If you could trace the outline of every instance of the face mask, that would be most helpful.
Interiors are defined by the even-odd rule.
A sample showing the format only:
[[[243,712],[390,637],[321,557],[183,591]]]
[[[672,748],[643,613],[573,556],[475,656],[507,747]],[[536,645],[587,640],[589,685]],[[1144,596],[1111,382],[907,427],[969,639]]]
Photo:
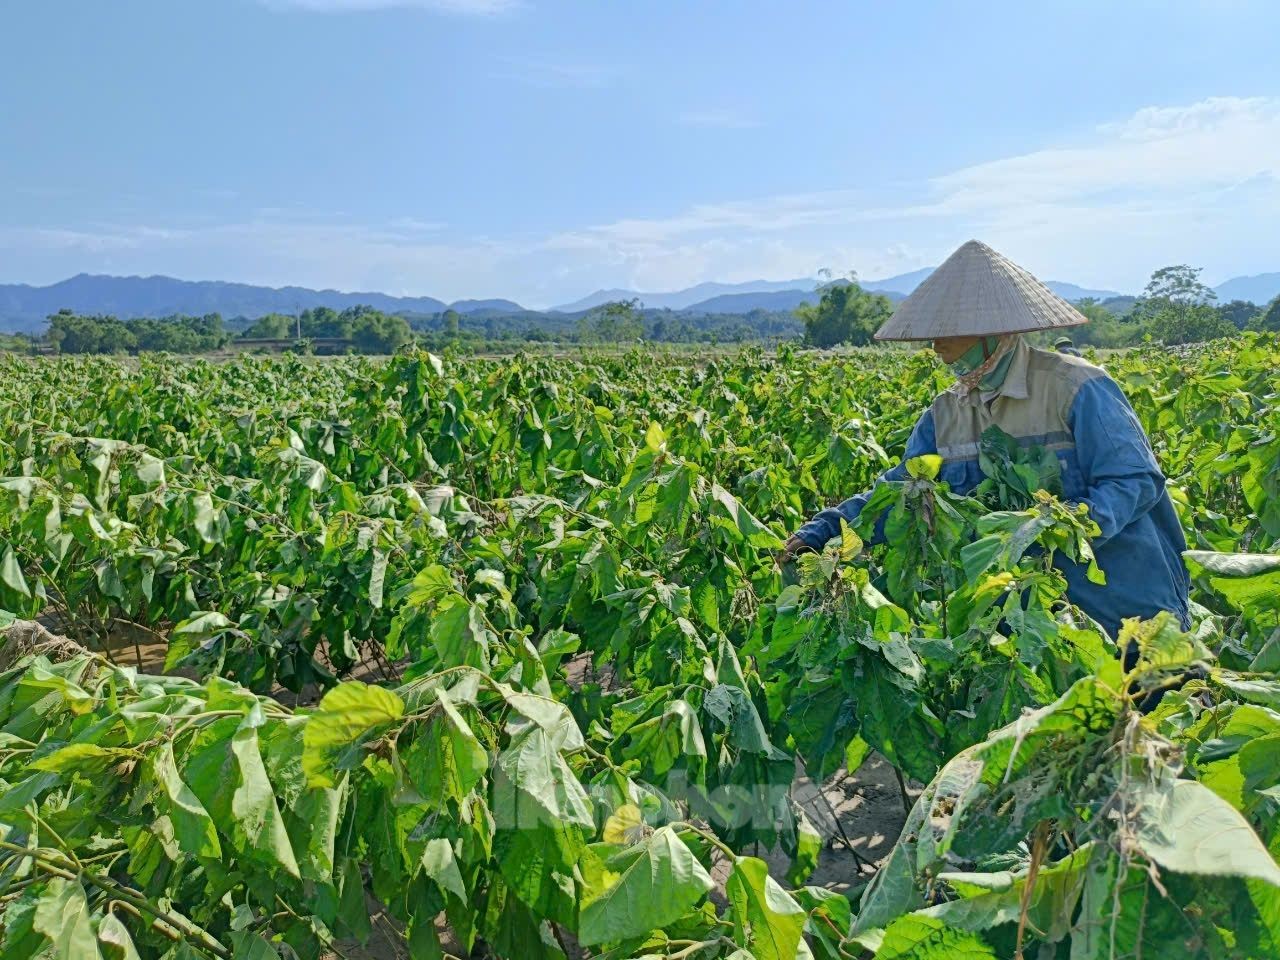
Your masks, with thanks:
[[[999,344],[999,339],[994,336],[979,340],[961,356],[949,364],[949,368],[957,378],[962,378],[975,370],[986,360]]]

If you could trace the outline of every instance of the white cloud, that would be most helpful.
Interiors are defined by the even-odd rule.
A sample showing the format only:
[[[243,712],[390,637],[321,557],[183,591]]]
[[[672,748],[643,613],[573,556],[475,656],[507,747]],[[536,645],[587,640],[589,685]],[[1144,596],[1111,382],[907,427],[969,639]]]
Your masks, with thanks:
[[[1173,261],[1202,265],[1212,283],[1236,275],[1280,269],[1280,98],[1214,98],[1181,107],[1151,107],[1100,126],[1085,138],[946,172],[926,181],[695,205],[663,217],[633,217],[541,235],[469,237],[444,224],[405,219],[378,225],[351,224],[294,210],[264,211],[244,223],[123,227],[78,224],[74,229],[0,229],[0,258],[8,274],[39,270],[43,282],[80,271],[155,273],[432,295],[442,299],[503,295],[537,307],[568,301],[599,287],[670,290],[705,280],[733,281],[811,276],[822,266],[875,279],[936,263],[959,243],[976,235],[1043,277],[1120,290],[1138,290],[1154,268]]]
[[[607,262],[630,264],[635,276],[651,273],[667,252],[680,251],[675,264],[715,262],[721,271],[757,275],[766,249],[791,251],[782,262],[854,263],[863,277],[874,278],[893,265],[905,270],[935,262],[973,234],[1009,247],[1008,254],[1065,279],[1074,269],[1081,282],[1135,287],[1151,269],[1171,259],[1205,263],[1210,272],[1243,272],[1251,256],[1259,269],[1276,269],[1280,237],[1280,99],[1218,97],[1181,107],[1148,107],[1119,122],[1103,124],[1083,143],[1045,148],[952,171],[902,190],[899,203],[885,203],[884,191],[841,190],[699,205],[668,217],[625,219],[552,237],[549,243],[582,256],[593,250]],[[906,244],[891,259],[879,241]]]
[[[522,0],[259,0],[266,5],[278,9],[291,8],[319,12],[362,12],[393,8],[418,8],[442,13],[485,16],[503,13],[520,5]]]

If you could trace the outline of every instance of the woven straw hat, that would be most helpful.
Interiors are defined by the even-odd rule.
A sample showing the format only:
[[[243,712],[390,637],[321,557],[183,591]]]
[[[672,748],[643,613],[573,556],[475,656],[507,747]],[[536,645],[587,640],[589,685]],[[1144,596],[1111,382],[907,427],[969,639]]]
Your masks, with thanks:
[[[928,340],[956,336],[990,336],[1069,327],[1089,322],[1085,316],[1026,271],[983,243],[972,239],[961,246],[897,307],[893,315],[874,336],[878,340]]]

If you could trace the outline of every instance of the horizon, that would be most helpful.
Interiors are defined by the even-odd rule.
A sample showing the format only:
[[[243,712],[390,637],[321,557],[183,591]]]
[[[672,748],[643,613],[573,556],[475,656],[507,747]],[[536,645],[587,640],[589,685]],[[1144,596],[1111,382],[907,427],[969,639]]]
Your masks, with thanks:
[[[9,121],[0,135],[0,282],[47,286],[80,274],[169,278],[460,300],[501,298],[543,310],[613,288],[660,294],[701,284],[786,280],[854,269],[870,282],[933,266],[974,235],[1043,279],[1136,294],[1156,267],[1178,262],[1202,267],[1208,284],[1280,270],[1280,82],[1268,44],[1280,26],[1280,9],[1261,2],[1114,8],[1095,0],[1061,11],[1000,3],[972,12],[863,9],[825,1],[782,12],[763,2],[744,3],[729,20],[670,1],[635,9],[523,0],[235,0],[177,5],[147,0],[104,6],[77,0],[10,11],[0,104]],[[1102,70],[1064,71],[1039,46],[1047,35],[1068,55],[1085,52]],[[828,35],[851,38],[850,56],[813,56],[812,46]],[[18,39],[56,35],[64,55],[51,73],[40,45]]]

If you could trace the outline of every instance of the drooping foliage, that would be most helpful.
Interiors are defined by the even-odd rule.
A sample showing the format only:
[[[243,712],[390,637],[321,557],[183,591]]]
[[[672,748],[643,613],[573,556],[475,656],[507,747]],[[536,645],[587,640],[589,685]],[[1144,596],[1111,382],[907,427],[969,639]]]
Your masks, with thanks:
[[[1280,421],[1275,337],[1248,336],[1198,349],[1133,351],[1107,361],[1151,436],[1190,540],[1196,623],[1189,634],[1165,617],[1125,626],[1142,655],[1123,675],[1116,644],[1068,602],[1055,555],[1090,563],[1094,522],[1056,499],[1055,458],[992,433],[983,442],[985,484],[966,498],[940,484],[937,457],[912,461],[906,482],[881,485],[860,523],[789,575],[772,562],[785,534],[816,508],[867,486],[901,451],[916,414],[947,379],[927,354],[854,353],[834,359],[753,352],[695,362],[648,354],[577,360],[520,357],[450,365],[427,353],[377,360],[3,360],[0,383],[0,591],[3,618],[39,618],[88,650],[0,648],[0,957],[315,957],[390,920],[411,956],[763,958],[1145,956],[1176,941],[1190,957],[1268,957],[1280,953]],[[805,885],[824,843],[793,792],[798,763],[817,779],[857,769],[874,750],[924,788],[888,861],[848,895]],[[136,670],[121,637],[166,645],[164,669]],[[791,868],[773,875],[756,852],[777,847]]]

